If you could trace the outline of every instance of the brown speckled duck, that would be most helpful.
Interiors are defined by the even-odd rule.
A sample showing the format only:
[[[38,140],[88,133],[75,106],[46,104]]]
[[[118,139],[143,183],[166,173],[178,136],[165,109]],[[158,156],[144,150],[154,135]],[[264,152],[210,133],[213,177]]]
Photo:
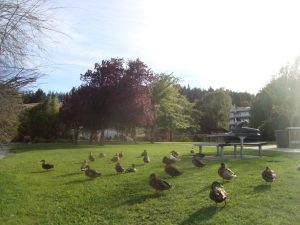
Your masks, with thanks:
[[[225,205],[224,205],[225,207],[226,203],[227,194],[223,186],[224,185],[222,185],[218,182],[214,181],[211,186],[211,190],[209,194],[210,199],[214,201],[215,201],[217,207],[217,203],[221,203],[221,202],[225,201]]]
[[[177,168],[170,164],[167,164],[165,167],[165,172],[173,177],[176,176],[182,175],[184,173],[182,172],[177,169]]]
[[[149,163],[150,161],[150,156],[149,158],[147,151],[145,155],[144,153],[143,159],[144,163]]]
[[[238,176],[233,172],[233,171],[226,167],[225,163],[221,163],[220,168],[219,166],[218,172],[219,176],[223,178],[223,183],[224,181],[225,180],[230,180]]]
[[[123,152],[122,151],[118,153],[120,159],[121,158],[123,157]]]
[[[118,153],[117,153],[113,156],[112,161],[115,162],[116,162],[120,160]]]
[[[86,166],[88,165],[87,160],[84,160],[81,166],[81,171],[85,171]]]
[[[100,173],[93,169],[90,169],[90,167],[88,164],[84,169],[83,171],[85,172],[85,175],[91,178],[95,178],[102,175],[100,174],[102,173]]]
[[[173,158],[170,158],[166,156],[164,156],[162,162],[167,165],[170,164],[176,163],[177,160]]]
[[[42,168],[47,170],[48,171],[50,169],[54,168],[54,165],[46,162],[45,160],[41,160],[42,164]]]
[[[132,164],[132,166],[127,168],[125,172],[137,172],[137,170],[135,164]]]
[[[197,167],[204,167],[205,165],[199,158],[195,157],[193,157],[192,160],[193,165]]]
[[[266,167],[266,168],[262,173],[262,178],[267,182],[273,182],[275,180],[276,176],[275,172],[268,167]]]
[[[146,153],[147,155],[147,150],[145,148],[144,150],[141,154],[141,155],[143,158]]]
[[[179,152],[178,152],[174,150],[172,150],[171,153],[171,155],[177,158],[179,158],[180,155]]]
[[[95,156],[92,155],[92,152],[90,152],[89,157],[90,162],[91,161],[95,161]]]
[[[158,177],[157,177],[155,173],[152,173],[149,178],[149,185],[156,190],[169,190],[171,187],[171,185],[167,182],[163,180]]]
[[[107,156],[106,155],[105,153],[100,153],[99,156],[99,158],[103,158]]]
[[[115,169],[117,173],[123,173],[125,171],[124,166],[123,168],[119,162],[117,162],[115,166]]]

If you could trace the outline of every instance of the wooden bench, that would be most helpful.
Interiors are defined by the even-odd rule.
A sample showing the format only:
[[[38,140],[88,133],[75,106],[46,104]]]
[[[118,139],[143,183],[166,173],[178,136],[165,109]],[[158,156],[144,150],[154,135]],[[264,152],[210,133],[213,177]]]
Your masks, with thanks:
[[[199,148],[199,152],[202,153],[202,147],[205,146],[213,146],[217,148],[217,156],[221,156],[220,157],[222,160],[224,156],[224,147],[229,146],[234,146],[234,154],[236,157],[237,153],[237,146],[240,146],[240,154],[241,160],[243,157],[243,146],[257,146],[259,151],[258,155],[261,157],[262,157],[262,146],[267,144],[267,142],[255,142],[237,143],[213,143],[209,142],[211,143],[204,143],[194,144],[194,146],[198,146]]]

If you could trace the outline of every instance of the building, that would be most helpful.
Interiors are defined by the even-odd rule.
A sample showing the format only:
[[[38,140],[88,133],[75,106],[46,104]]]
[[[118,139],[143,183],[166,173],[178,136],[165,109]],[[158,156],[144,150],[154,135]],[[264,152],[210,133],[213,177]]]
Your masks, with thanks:
[[[250,120],[251,115],[250,112],[250,107],[236,107],[235,105],[231,108],[230,112],[230,116],[229,129],[235,128],[237,124],[243,121],[245,121],[249,122]]]

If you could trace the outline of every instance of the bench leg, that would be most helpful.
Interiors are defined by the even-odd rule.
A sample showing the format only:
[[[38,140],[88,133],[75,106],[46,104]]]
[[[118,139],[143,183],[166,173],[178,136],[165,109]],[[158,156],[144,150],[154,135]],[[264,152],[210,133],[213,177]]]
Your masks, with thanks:
[[[199,153],[202,153],[202,146],[199,146]]]
[[[234,153],[235,159],[237,156],[237,147],[238,146],[234,145]]]
[[[262,147],[263,146],[259,145],[259,157],[262,157]]]
[[[220,149],[219,148],[221,147],[217,146],[217,156],[221,155],[220,154]]]

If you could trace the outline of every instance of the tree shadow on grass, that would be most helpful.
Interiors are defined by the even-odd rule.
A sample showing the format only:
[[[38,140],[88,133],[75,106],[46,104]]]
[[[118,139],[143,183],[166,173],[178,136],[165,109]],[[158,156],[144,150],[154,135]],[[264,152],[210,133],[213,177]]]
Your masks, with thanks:
[[[142,203],[149,199],[159,198],[165,194],[162,193],[157,192],[153,193],[140,196],[137,196],[127,200],[124,202],[120,204],[124,205],[133,205]]]
[[[271,189],[271,185],[269,184],[261,184],[254,187],[254,192],[262,192],[267,191]]]
[[[202,223],[200,222],[206,221],[212,218],[216,213],[224,208],[225,207],[208,206],[209,207],[204,207],[198,210],[189,216],[190,217],[178,224],[181,225],[200,224]]]
[[[41,170],[39,171],[33,171],[30,173],[36,174],[41,173],[45,173],[53,171],[54,170],[47,170],[49,171],[45,170]]]

